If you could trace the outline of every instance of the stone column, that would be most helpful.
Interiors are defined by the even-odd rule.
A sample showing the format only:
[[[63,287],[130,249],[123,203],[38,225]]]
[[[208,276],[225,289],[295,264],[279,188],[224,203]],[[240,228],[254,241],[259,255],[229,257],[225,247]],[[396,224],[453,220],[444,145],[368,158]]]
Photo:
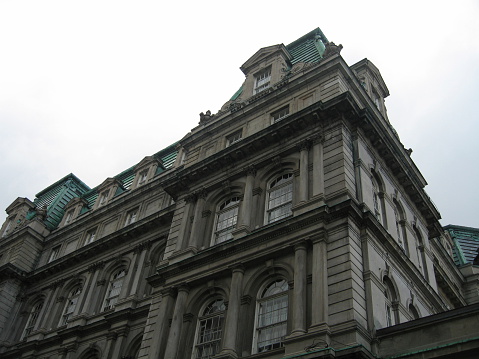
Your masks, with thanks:
[[[165,349],[167,335],[168,333],[169,317],[173,304],[174,298],[174,294],[171,289],[167,289],[162,292],[162,297],[157,317],[156,318],[156,322],[153,326],[153,337],[151,341],[149,359],[154,359],[163,358],[162,355]]]
[[[41,329],[45,329],[44,325],[47,319],[46,316],[49,314],[51,314],[50,310],[53,304],[56,300],[54,295],[57,291],[54,284],[54,286],[51,286],[47,297],[43,303],[43,305],[40,312],[36,323],[32,331],[32,332]]]
[[[136,247],[133,253],[133,258],[128,268],[124,278],[118,298],[118,303],[127,297],[128,297],[131,284],[132,284],[132,279],[136,272],[136,267],[138,258],[138,254],[139,254],[137,249]]]
[[[191,208],[192,204],[196,201],[196,196],[192,195],[187,195],[184,199],[185,203],[184,212],[181,220],[180,227],[178,234],[177,239],[175,250],[178,251],[182,250],[188,241],[187,234],[187,229],[189,225],[190,216]]]
[[[122,348],[123,343],[129,332],[129,328],[125,327],[117,331],[117,337],[113,348],[112,353],[109,357],[113,359],[120,358],[123,353]]]
[[[92,273],[94,270],[90,267],[86,277],[85,281],[82,286],[80,295],[79,296],[78,300],[73,313],[72,312],[72,317],[74,317],[80,314],[82,309],[85,302],[85,299],[89,289],[90,285],[91,285]]]
[[[236,343],[241,301],[242,284],[244,272],[244,269],[242,265],[237,265],[233,269],[230,294],[225,325],[224,341],[223,342],[221,354],[236,357],[238,356],[236,352]]]
[[[105,350],[105,354],[103,359],[107,359],[111,357],[110,354],[112,351],[112,349],[117,338],[117,333],[113,331],[114,332],[109,332],[106,337],[107,337],[107,340]]]
[[[136,264],[134,268],[134,276],[129,285],[129,296],[133,296],[138,294],[137,292],[141,279],[143,272],[144,265],[147,252],[151,245],[148,241],[147,243],[143,243],[138,246],[135,251],[140,254]]]
[[[58,291],[59,293],[61,286],[62,288],[62,283],[56,283],[52,286],[53,294],[50,301],[50,302],[46,311],[50,315],[43,321],[43,325],[42,327],[47,330],[51,329],[53,326],[53,324],[58,324],[53,322],[55,315],[55,314],[58,310],[63,311],[64,304],[62,307],[61,303],[64,303],[64,301],[60,301],[58,297]],[[53,308],[56,302],[58,307],[59,304],[61,308],[57,308],[57,310],[53,309]]]
[[[168,338],[164,359],[176,359],[178,350],[183,320],[183,316],[185,313],[185,308],[187,297],[188,297],[189,289],[186,285],[182,285],[178,290],[172,321],[169,333]]]
[[[80,304],[80,297],[79,300],[79,305],[77,305],[79,313],[86,315],[93,314],[92,311],[94,308],[95,303],[94,300],[95,291],[97,291],[97,284],[99,273],[101,268],[103,268],[104,263],[93,264],[89,269],[91,274],[89,284],[82,302]],[[75,307],[74,316],[77,311]]]
[[[195,208],[193,224],[192,225],[191,234],[189,243],[189,247],[197,250],[199,245],[200,245],[203,238],[203,234],[204,230],[205,220],[203,217],[203,213],[206,201],[207,192],[204,190],[198,191],[198,197]]]
[[[324,196],[324,175],[323,152],[323,137],[319,137],[314,140],[312,149],[313,155],[313,172],[312,193],[313,197],[320,196]]]
[[[312,307],[312,320],[311,325],[316,326],[322,324],[327,323],[328,319],[328,285],[327,262],[327,250],[326,233],[322,230],[319,236],[313,240],[313,254],[312,271],[313,275],[312,280],[312,301],[314,304]]]
[[[308,165],[308,158],[310,142],[308,140],[302,141],[299,146],[300,150],[300,177],[299,200],[299,204],[307,201],[309,196],[308,193],[308,187],[309,182],[308,177],[309,172]]]
[[[251,230],[251,218],[253,211],[253,196],[254,180],[256,173],[256,169],[252,166],[245,169],[247,175],[243,199],[240,213],[237,226],[238,230],[242,230],[247,233]]]
[[[306,268],[307,262],[307,245],[304,241],[294,246],[295,254],[294,279],[293,298],[293,326],[292,335],[299,335],[306,332],[306,309],[307,301],[306,303],[307,295],[306,297],[307,289],[307,272]]]

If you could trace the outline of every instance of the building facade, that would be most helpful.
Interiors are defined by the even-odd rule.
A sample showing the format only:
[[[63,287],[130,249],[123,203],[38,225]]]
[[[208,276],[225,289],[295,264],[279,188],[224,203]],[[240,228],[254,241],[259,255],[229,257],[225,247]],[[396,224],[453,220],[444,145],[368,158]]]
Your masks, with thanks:
[[[201,112],[199,124],[184,138],[92,189],[71,174],[36,195],[34,202],[20,197],[7,208],[8,217],[0,231],[0,354],[2,358],[94,359],[99,358],[333,358],[418,357],[426,352],[431,357],[451,358],[459,352],[466,358],[479,348],[478,266],[457,262],[457,241],[439,224],[440,214],[424,190],[426,183],[388,119],[384,98],[390,95],[378,69],[367,58],[349,67],[340,55],[342,46],[330,42],[318,28],[286,46],[282,44],[260,49],[241,66],[246,79],[236,94],[215,114]],[[434,340],[427,332],[454,325],[454,334],[444,330]]]

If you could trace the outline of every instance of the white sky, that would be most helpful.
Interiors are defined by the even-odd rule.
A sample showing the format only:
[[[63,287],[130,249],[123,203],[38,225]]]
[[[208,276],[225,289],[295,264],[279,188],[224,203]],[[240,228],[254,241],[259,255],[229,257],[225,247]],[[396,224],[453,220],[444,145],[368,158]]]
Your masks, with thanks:
[[[299,2],[267,1],[185,1],[179,2],[141,1],[50,1],[0,0],[0,207],[2,211],[18,197],[35,198],[35,194],[72,171],[91,188],[178,140],[199,123],[199,112],[210,110],[215,113],[242,84],[244,76],[238,68],[261,47],[282,43],[286,45],[319,26],[329,40],[344,46],[342,56],[351,65],[366,57],[379,68],[391,94],[386,101],[389,118],[406,148],[413,147],[412,157],[429,184],[426,190],[442,214],[441,223],[479,227],[479,191],[475,186],[479,176],[479,167],[475,162],[479,149],[478,133],[479,63],[479,1],[426,1],[303,1]],[[0,222],[7,216],[2,212]]]

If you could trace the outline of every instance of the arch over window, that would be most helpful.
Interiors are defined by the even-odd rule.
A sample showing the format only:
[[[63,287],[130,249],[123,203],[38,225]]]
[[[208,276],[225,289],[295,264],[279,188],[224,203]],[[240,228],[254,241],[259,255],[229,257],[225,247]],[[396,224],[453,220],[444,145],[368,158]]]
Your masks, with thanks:
[[[72,316],[75,309],[81,293],[82,287],[78,286],[71,290],[66,301],[65,308],[59,325],[65,325],[69,322],[68,321]]]
[[[254,344],[253,351],[258,353],[263,352],[281,347],[287,332],[288,302],[288,283],[283,279],[278,279],[267,286],[262,292],[257,301],[257,308],[255,328]]]
[[[118,300],[125,277],[126,273],[125,269],[119,269],[112,275],[110,281],[107,293],[104,301],[103,310],[104,311],[111,309],[113,309]]]
[[[292,215],[292,211],[293,181],[293,173],[287,173],[278,177],[269,185],[267,197],[266,223],[271,223]]]
[[[410,303],[408,308],[411,315],[413,319],[419,319],[420,317],[420,315],[418,311],[415,306],[411,303]]]
[[[198,319],[197,333],[195,337],[194,353],[192,357],[195,359],[211,358],[219,353],[221,349],[221,341],[223,332],[225,313],[226,308],[223,299],[215,299],[214,301],[210,302],[202,312],[200,317]]]
[[[32,333],[38,321],[39,316],[44,304],[44,300],[37,300],[32,307],[31,311],[30,312],[28,320],[23,333],[22,338],[24,338]]]
[[[404,211],[401,205],[396,198],[393,198],[396,227],[398,243],[403,249],[406,255],[408,256],[410,255],[409,251],[409,247],[405,225],[405,216]]]
[[[229,240],[233,238],[232,233],[236,227],[239,207],[240,197],[232,197],[226,201],[221,204],[218,209],[216,216],[216,222],[214,236],[213,240],[213,244],[217,244]]]

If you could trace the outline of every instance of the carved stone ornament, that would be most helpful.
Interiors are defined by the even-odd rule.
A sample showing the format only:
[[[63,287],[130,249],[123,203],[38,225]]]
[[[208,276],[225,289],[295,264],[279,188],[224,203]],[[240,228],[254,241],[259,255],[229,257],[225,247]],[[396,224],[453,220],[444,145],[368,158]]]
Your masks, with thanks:
[[[211,111],[209,110],[205,112],[207,113],[200,112],[200,120],[199,124],[203,124],[211,120],[214,116],[215,115],[211,115]]]
[[[335,54],[339,54],[341,51],[343,47],[340,43],[340,45],[337,45],[333,42],[328,42],[326,45],[326,47],[323,57],[326,58]]]

